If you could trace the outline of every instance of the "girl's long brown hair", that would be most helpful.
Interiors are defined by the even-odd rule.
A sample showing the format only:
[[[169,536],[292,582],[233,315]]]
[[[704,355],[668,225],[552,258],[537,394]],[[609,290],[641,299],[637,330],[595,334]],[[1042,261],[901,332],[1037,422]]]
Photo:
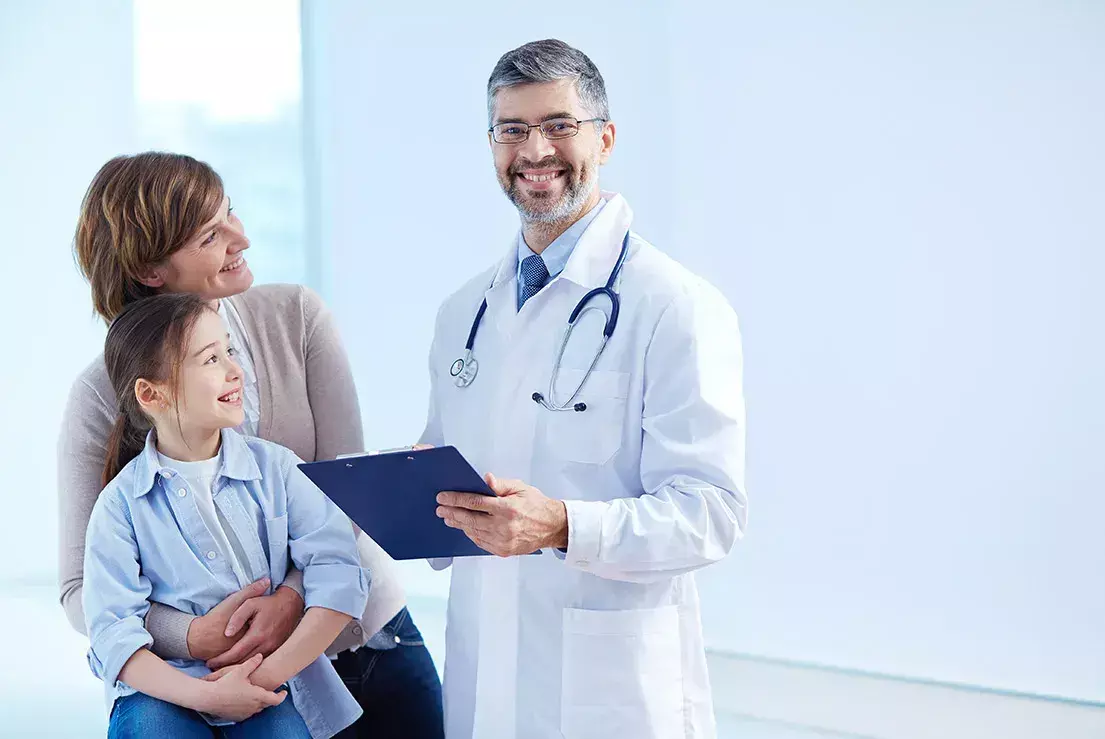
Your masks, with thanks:
[[[155,383],[169,383],[175,400],[179,386],[180,369],[192,330],[204,311],[213,310],[209,302],[196,295],[183,293],[159,295],[138,300],[127,304],[110,325],[105,342],[104,359],[118,403],[118,414],[109,438],[101,482],[105,487],[144,448],[146,436],[153,423],[139,405],[135,391],[136,384],[140,378]]]

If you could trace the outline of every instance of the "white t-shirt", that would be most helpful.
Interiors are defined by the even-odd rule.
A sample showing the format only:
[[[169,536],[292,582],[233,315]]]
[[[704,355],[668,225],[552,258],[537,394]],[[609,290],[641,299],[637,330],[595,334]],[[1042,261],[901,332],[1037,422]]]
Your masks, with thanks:
[[[158,452],[159,461],[162,466],[173,469],[184,479],[194,494],[199,514],[214,538],[217,546],[230,563],[241,587],[248,585],[253,579],[249,576],[247,556],[232,528],[215,504],[213,496],[221,456],[217,455],[211,459],[193,462],[183,462],[167,457]]]

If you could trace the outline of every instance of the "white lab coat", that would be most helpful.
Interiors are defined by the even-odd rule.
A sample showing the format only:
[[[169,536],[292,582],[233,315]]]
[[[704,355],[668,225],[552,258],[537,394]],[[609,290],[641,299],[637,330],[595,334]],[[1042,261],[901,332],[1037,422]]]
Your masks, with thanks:
[[[549,412],[530,399],[535,390],[547,395],[553,361],[571,310],[588,290],[605,284],[633,215],[623,197],[603,192],[607,204],[579,240],[563,272],[517,311],[516,240],[500,264],[477,276],[444,302],[438,314],[430,356],[431,402],[423,443],[455,445],[479,472],[523,480],[566,502],[569,519],[569,549],[513,558],[472,557],[453,560],[447,624],[444,695],[447,739],[710,739],[716,734],[693,571],[724,557],[744,530],[746,515],[742,352],[737,317],[721,293],[634,234],[618,286],[622,311],[613,337],[578,398],[588,404],[585,412]],[[590,311],[581,318],[563,357],[556,398],[562,403],[588,368],[606,316]],[[473,346],[480,373],[468,388],[455,387],[448,368],[461,355],[473,319],[484,297],[489,304]]]

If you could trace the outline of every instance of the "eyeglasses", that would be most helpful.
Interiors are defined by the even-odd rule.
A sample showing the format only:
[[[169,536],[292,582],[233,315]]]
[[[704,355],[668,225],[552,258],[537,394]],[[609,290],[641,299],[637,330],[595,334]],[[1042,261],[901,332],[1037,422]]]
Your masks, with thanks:
[[[531,129],[538,128],[546,140],[559,140],[573,137],[578,134],[581,124],[592,122],[606,122],[601,118],[579,120],[572,118],[556,118],[544,121],[537,125],[515,122],[500,123],[488,129],[496,143],[503,144],[519,144],[528,140]]]

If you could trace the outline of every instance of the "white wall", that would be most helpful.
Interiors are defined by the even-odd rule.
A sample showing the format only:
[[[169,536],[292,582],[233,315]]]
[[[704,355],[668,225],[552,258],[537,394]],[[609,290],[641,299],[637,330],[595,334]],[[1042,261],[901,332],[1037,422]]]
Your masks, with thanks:
[[[718,647],[805,661],[1101,700],[1105,699],[1105,590],[1098,586],[1105,562],[1098,523],[1105,514],[1105,378],[1102,203],[1105,192],[1105,7],[1097,4],[978,2],[953,4],[893,3],[743,3],[726,19],[705,23],[707,2],[678,17],[681,46],[713,49],[702,55],[682,54],[673,78],[690,79],[695,62],[706,68],[704,81],[682,91],[675,108],[729,123],[719,141],[679,134],[678,237],[669,250],[722,283],[744,320],[749,408],[750,537],[730,561],[702,575],[707,633]],[[735,171],[727,182],[711,172]]]
[[[0,494],[7,522],[1,546],[6,564],[0,576],[53,583],[56,570],[56,510],[55,444],[65,401],[73,378],[102,348],[104,329],[92,312],[88,289],[73,262],[72,243],[82,195],[96,170],[110,157],[132,146],[131,0],[107,0],[93,4],[48,0],[44,2],[0,2],[0,208],[0,250],[3,260],[0,312],[5,316],[0,381],[0,468],[5,472]]]
[[[701,574],[707,637],[713,648],[911,676],[1105,701],[1105,591],[1098,586],[1105,559],[1096,528],[1105,511],[1101,449],[1105,441],[1105,297],[1091,287],[1103,274],[1101,207],[1105,166],[1105,7],[1073,3],[719,3],[614,2],[559,16],[535,5],[504,12],[494,3],[435,3],[408,10],[349,1],[307,4],[305,86],[316,101],[314,151],[324,284],[351,348],[371,447],[404,443],[418,435],[425,407],[425,357],[437,303],[463,279],[500,256],[517,223],[495,183],[485,139],[484,85],[498,55],[527,40],[555,35],[584,49],[604,71],[620,141],[603,185],[623,191],[639,213],[638,231],[724,289],[742,316],[748,369],[750,530],[731,558]],[[444,581],[419,569],[411,587],[440,592]],[[430,133],[415,140],[405,134],[407,120],[432,121]]]
[[[0,504],[5,516],[0,544],[0,712],[5,736],[104,736],[107,718],[101,684],[89,672],[85,655],[87,640],[71,629],[57,603],[55,442],[72,378],[102,349],[104,326],[92,316],[88,289],[74,265],[71,248],[81,198],[93,174],[109,157],[132,146],[131,0],[104,0],[94,3],[43,0],[34,2],[0,2],[0,257],[0,314],[4,315],[0,370]]]

